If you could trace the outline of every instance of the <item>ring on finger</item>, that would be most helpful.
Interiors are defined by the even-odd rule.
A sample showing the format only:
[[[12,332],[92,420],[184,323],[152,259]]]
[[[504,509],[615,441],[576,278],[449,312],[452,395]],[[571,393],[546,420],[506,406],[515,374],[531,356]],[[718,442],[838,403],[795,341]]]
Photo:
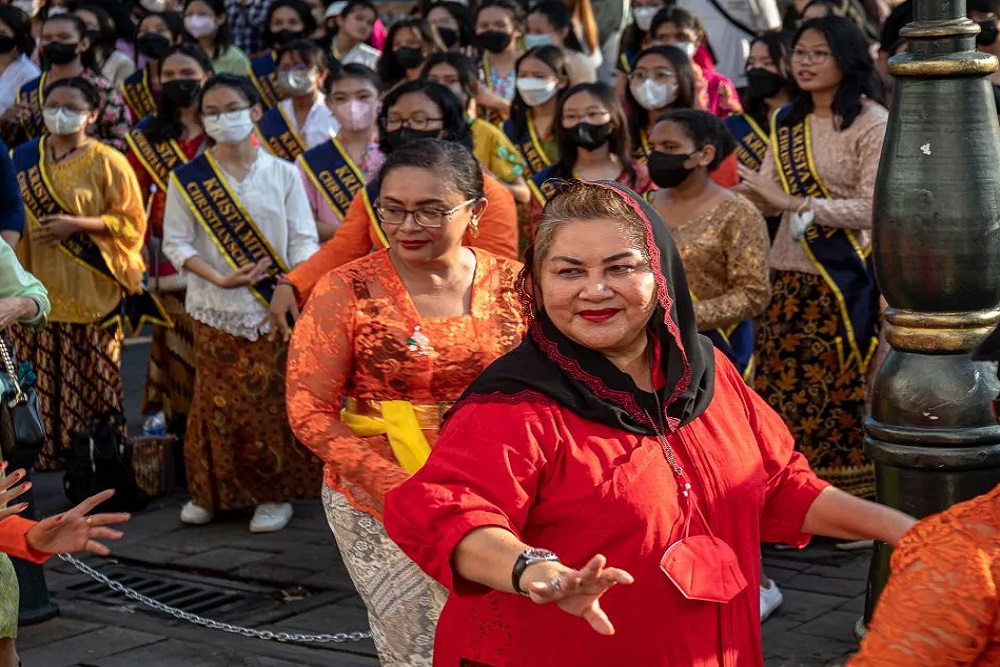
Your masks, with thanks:
[[[85,521],[87,525],[91,525],[93,521],[93,517],[86,517]]]
[[[556,591],[561,591],[563,583],[563,574],[558,574],[551,579],[548,584],[550,588]]]

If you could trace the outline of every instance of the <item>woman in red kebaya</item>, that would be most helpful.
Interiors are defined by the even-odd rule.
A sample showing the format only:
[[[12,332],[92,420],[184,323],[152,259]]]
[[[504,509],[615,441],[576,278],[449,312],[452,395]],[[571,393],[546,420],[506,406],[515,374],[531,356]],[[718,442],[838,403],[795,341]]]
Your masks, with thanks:
[[[813,533],[894,543],[914,524],[910,517],[841,492],[818,479],[798,452],[782,419],[749,389],[733,366],[698,332],[681,262],[666,225],[650,205],[620,183],[571,181],[548,200],[519,285],[531,322],[523,344],[488,367],[453,408],[426,465],[386,496],[385,524],[390,537],[425,571],[451,590],[437,628],[433,664],[442,667],[583,667],[595,665],[762,667],[759,616],[759,543],[764,540],[803,546]]]

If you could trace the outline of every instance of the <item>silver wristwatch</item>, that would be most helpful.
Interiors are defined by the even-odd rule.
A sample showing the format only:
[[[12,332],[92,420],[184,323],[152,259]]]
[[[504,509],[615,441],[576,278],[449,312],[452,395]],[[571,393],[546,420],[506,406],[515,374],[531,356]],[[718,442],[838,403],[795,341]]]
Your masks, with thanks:
[[[528,592],[522,589],[520,585],[521,578],[526,568],[531,565],[540,562],[561,562],[559,558],[554,552],[545,549],[529,548],[520,554],[516,560],[512,570],[512,587],[518,593],[527,596]]]

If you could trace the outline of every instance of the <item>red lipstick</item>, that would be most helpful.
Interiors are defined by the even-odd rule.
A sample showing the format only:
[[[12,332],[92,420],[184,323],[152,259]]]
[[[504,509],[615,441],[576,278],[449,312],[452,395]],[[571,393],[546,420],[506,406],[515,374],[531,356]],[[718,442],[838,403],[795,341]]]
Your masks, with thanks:
[[[606,321],[620,312],[620,309],[608,308],[609,309],[589,310],[579,311],[578,315],[589,322],[596,323],[601,323]]]

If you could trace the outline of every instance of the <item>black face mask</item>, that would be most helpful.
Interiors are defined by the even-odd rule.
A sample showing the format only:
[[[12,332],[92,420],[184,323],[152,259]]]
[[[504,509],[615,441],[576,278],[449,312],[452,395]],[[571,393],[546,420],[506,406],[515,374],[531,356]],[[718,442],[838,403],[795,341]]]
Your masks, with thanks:
[[[662,188],[673,188],[682,184],[695,169],[685,167],[684,163],[689,159],[690,155],[669,154],[658,151],[651,151],[648,156],[648,168],[650,177],[656,185]]]
[[[424,54],[422,48],[404,47],[400,47],[392,52],[399,65],[405,69],[412,69],[420,66],[424,60]]]
[[[77,49],[80,43],[69,43],[53,42],[46,45],[42,48],[42,55],[48,62],[57,65],[65,65],[77,58]]]
[[[136,48],[139,53],[148,58],[154,60],[160,60],[164,58],[171,49],[171,45],[169,39],[160,34],[150,33],[138,37],[136,41]]]
[[[393,131],[385,132],[383,136],[385,141],[393,151],[413,141],[428,138],[439,138],[442,130],[417,130],[406,127],[401,127]]]
[[[611,122],[597,125],[585,122],[581,122],[568,130],[570,139],[573,144],[587,150],[594,150],[602,146],[607,143],[613,131],[613,126]]]
[[[0,36],[0,53],[6,54],[11,52],[17,47],[17,42],[14,37]]]
[[[477,33],[474,37],[473,43],[479,51],[487,51],[495,53],[499,53],[503,51],[508,47],[512,40],[512,34],[500,31],[486,31],[481,33]]]
[[[272,46],[282,46],[294,40],[302,37],[303,33],[301,31],[281,30],[276,32],[272,33]]]
[[[164,83],[162,89],[162,100],[171,102],[178,107],[191,107],[195,102],[201,89],[201,82],[191,79],[181,79],[179,80],[174,80]]]
[[[459,34],[456,30],[450,28],[438,27],[436,29],[439,36],[446,48],[451,48],[458,42]]]
[[[998,36],[998,26],[996,20],[986,20],[988,21],[977,22],[980,28],[980,33],[976,35],[976,43],[980,45],[987,46],[994,44],[997,40]]]
[[[752,97],[759,99],[764,99],[773,97],[779,93],[785,85],[785,78],[778,74],[761,68],[753,68],[746,71],[747,87],[749,92]]]

